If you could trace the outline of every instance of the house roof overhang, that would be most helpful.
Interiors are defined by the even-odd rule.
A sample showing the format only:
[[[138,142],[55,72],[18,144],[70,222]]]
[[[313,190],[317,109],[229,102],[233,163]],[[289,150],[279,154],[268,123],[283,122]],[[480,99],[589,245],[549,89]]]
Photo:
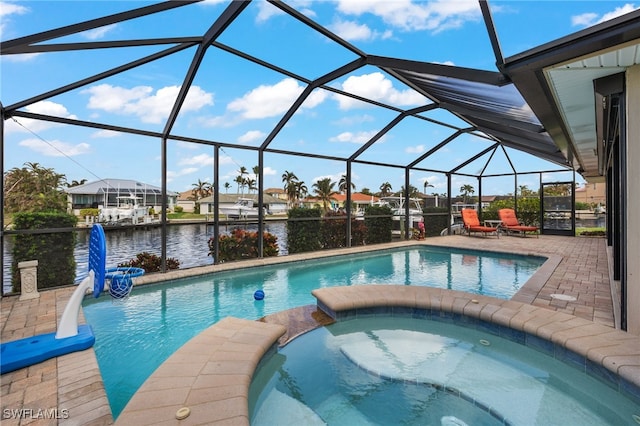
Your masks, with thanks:
[[[568,163],[586,179],[595,182],[603,179],[598,164],[597,120],[594,81],[600,78],[623,72],[628,68],[640,64],[640,9],[506,59],[499,68],[510,79],[531,108]]]

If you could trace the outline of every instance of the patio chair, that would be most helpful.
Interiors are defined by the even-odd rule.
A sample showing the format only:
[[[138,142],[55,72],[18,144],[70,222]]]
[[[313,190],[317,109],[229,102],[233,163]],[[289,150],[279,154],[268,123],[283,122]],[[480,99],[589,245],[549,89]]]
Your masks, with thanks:
[[[527,232],[535,233],[538,238],[539,236],[538,232],[539,228],[535,226],[530,226],[522,225],[518,219],[516,215],[514,210],[509,208],[499,209],[498,212],[499,217],[502,223],[501,226],[504,231],[508,234],[514,233],[518,233],[524,237],[525,237]]]
[[[491,233],[495,233],[498,238],[499,238],[498,228],[494,227],[482,226],[480,223],[476,210],[472,209],[462,209],[461,212],[464,227],[467,231],[470,237],[472,232],[477,232],[481,233],[485,236]]]

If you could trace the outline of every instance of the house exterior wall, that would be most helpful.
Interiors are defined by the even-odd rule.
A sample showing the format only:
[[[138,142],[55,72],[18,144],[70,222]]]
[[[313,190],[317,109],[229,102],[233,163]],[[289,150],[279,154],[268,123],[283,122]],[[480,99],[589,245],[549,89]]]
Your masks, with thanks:
[[[627,101],[626,116],[627,129],[626,136],[626,148],[627,154],[626,158],[627,180],[625,197],[627,202],[626,217],[626,232],[627,244],[626,263],[627,267],[626,272],[627,294],[626,293],[627,332],[640,336],[640,262],[636,261],[640,258],[640,222],[638,212],[640,212],[640,186],[636,184],[640,179],[640,136],[640,90],[640,64],[627,69],[626,76],[626,97]]]
[[[596,183],[587,183],[584,187],[578,188],[575,192],[575,199],[576,203],[600,204],[603,207],[606,203],[606,184],[603,182]]]

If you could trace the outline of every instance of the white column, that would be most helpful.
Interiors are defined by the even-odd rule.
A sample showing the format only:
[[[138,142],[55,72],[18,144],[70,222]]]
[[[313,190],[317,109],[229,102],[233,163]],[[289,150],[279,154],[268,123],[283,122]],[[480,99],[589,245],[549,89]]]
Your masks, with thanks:
[[[41,297],[40,296],[37,287],[37,270],[38,260],[34,260],[30,261],[18,262],[18,268],[20,269],[21,283],[21,294],[18,300],[27,300]]]
[[[626,298],[627,320],[627,332],[640,336],[640,262],[636,261],[640,258],[640,196],[640,186],[637,184],[640,180],[640,120],[637,119],[640,115],[640,64],[627,69],[626,76],[626,97],[627,101],[626,116],[627,129],[626,134],[626,149],[627,153],[626,160],[627,178],[626,195],[627,208],[625,212],[627,228],[626,232],[627,244],[626,263],[627,267],[626,276],[627,289]]]

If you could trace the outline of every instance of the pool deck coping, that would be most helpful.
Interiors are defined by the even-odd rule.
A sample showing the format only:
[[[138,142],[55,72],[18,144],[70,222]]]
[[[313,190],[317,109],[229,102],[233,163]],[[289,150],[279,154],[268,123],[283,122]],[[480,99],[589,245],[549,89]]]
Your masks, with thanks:
[[[285,326],[228,317],[212,326],[186,344],[161,365],[137,392],[117,419],[116,424],[129,425],[178,424],[185,425],[210,424],[249,425],[248,398],[251,378],[264,354],[274,349],[285,330]],[[463,315],[546,339],[561,347],[567,348],[596,365],[601,365],[640,390],[640,340],[624,332],[567,314],[518,302],[503,300],[451,290],[413,286],[372,284],[368,285],[322,288],[311,291],[322,310],[334,317],[346,312],[350,318],[369,317],[372,313],[371,308],[384,307],[387,314],[396,310],[401,314],[416,310]],[[175,418],[180,409],[190,409],[190,416],[180,421]]]
[[[383,249],[420,244],[545,256],[550,259],[543,267],[551,270],[525,284],[530,293],[520,291],[510,302],[493,298],[480,312],[495,322],[504,321],[517,325],[521,321],[578,352],[583,351],[586,356],[615,371],[635,385],[640,383],[638,337],[616,330],[611,300],[616,292],[615,283],[609,281],[608,262],[600,253],[607,250],[604,240],[542,236],[538,239],[509,237],[499,239],[450,236],[430,238],[422,242],[410,241],[385,244]],[[94,350],[90,349],[54,359],[2,376],[2,409],[42,410],[47,407],[66,411],[61,418],[34,423],[32,418],[3,418],[3,424],[113,424]],[[58,319],[74,288],[67,287],[41,292],[40,300],[19,301],[17,296],[2,298],[2,342],[55,330]],[[237,268],[238,262],[162,273],[137,278],[138,284],[176,279]],[[264,265],[374,250],[380,250],[381,246],[369,246],[298,255],[252,260],[251,265]],[[273,345],[282,337],[283,327],[263,322],[234,319],[214,325],[203,333],[203,340],[210,333],[230,333],[219,329],[229,323],[237,333],[238,323],[250,323],[247,327],[267,330]],[[444,297],[445,304],[456,310],[462,305],[469,312],[479,308],[479,296],[465,294],[456,298]],[[245,403],[238,416],[226,414],[214,424],[247,424]],[[262,340],[250,353],[247,367],[253,370],[266,350]],[[211,389],[212,401],[228,400],[227,395],[238,395],[234,390]],[[198,415],[192,415],[179,422],[174,416],[165,420],[169,424],[193,424]],[[555,299],[551,296],[557,292],[576,296],[574,302]],[[219,346],[209,345],[209,354],[226,353]],[[147,408],[156,412],[155,402],[146,398]],[[129,413],[128,405],[118,419],[118,424],[124,424],[124,415]],[[222,374],[220,383],[234,375]],[[191,341],[173,355],[188,349]],[[144,392],[146,382],[138,392]],[[241,385],[248,388],[241,379]]]

